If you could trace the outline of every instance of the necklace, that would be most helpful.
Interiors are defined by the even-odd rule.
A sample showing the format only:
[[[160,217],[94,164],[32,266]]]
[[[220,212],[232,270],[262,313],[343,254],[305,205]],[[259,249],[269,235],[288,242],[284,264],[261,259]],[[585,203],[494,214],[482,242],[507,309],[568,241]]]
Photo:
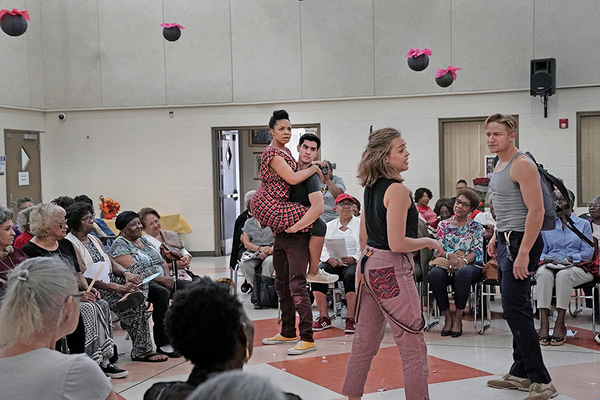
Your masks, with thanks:
[[[14,269],[16,267],[11,257],[9,256],[8,256],[1,260],[0,261],[3,265],[9,269]],[[12,268],[3,261],[7,258],[8,258],[12,266]]]

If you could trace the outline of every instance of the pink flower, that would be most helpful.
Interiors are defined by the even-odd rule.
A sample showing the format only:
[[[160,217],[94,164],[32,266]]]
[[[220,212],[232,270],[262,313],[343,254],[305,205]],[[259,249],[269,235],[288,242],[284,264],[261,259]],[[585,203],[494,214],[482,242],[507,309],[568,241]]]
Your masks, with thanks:
[[[411,48],[407,55],[406,56],[407,58],[411,57],[415,57],[419,56],[423,54],[430,56],[432,55],[432,51],[428,48],[423,49],[423,50]]]
[[[447,67],[449,68],[442,70],[444,69],[438,69],[436,73],[435,78],[438,78],[443,76],[447,74],[446,73],[450,72],[453,76],[453,77],[455,81],[457,77],[455,71],[463,69],[459,67],[449,66]]]

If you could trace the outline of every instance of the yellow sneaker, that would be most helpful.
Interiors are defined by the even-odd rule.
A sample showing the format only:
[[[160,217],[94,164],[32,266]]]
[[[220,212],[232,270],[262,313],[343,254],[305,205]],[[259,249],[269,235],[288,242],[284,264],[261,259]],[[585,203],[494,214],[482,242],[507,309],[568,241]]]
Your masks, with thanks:
[[[280,334],[276,334],[275,336],[269,338],[265,338],[261,341],[265,345],[272,345],[276,344],[285,343],[297,342],[297,337],[289,338],[284,337]]]
[[[304,354],[310,351],[316,350],[316,345],[314,342],[300,341],[293,347],[288,349],[287,351],[288,355],[299,355]]]

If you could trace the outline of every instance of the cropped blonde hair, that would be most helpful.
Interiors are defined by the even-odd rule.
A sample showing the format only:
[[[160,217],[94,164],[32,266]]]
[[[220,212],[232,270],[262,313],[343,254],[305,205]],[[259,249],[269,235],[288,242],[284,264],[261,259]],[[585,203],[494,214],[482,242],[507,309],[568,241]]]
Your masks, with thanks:
[[[505,125],[509,134],[513,132],[517,133],[518,129],[518,122],[512,115],[496,113],[488,117],[485,122],[483,126],[487,127],[489,123],[496,122]]]
[[[378,178],[386,178],[401,182],[404,180],[400,177],[400,172],[386,162],[386,158],[391,152],[392,141],[396,138],[401,137],[400,133],[397,129],[391,128],[382,128],[369,134],[369,140],[365,151],[363,152],[361,160],[358,166],[358,177],[362,186],[364,187],[373,185]]]

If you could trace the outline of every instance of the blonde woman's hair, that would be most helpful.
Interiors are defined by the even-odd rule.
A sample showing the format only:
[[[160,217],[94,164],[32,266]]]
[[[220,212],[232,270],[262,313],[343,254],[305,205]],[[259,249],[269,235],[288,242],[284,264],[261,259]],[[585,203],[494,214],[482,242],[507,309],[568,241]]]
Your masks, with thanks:
[[[41,332],[56,329],[61,322],[64,302],[71,295],[77,293],[77,284],[73,269],[66,265],[59,257],[38,257],[24,261],[20,264],[10,273],[6,285],[6,291],[0,310],[0,348],[15,340],[24,341],[30,340]]]
[[[391,128],[382,128],[369,134],[369,140],[365,151],[363,152],[361,160],[358,166],[358,177],[362,186],[364,187],[373,185],[378,178],[385,178],[401,182],[404,180],[400,176],[400,172],[386,162],[386,157],[390,154],[393,139],[401,137],[400,133],[397,129]]]
[[[51,227],[54,217],[61,214],[67,214],[63,208],[52,203],[41,203],[31,208],[32,208],[29,217],[30,232],[34,236],[42,237],[47,234]]]

